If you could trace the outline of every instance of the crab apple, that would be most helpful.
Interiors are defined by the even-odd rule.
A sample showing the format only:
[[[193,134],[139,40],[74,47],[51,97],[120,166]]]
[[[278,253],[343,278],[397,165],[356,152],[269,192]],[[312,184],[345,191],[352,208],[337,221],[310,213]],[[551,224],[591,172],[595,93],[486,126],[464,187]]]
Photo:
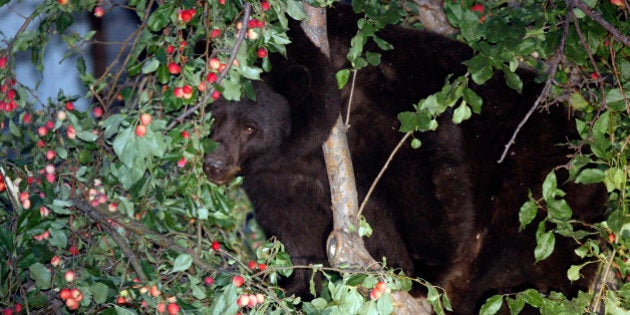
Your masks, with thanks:
[[[65,103],[65,109],[69,111],[70,111],[74,110],[74,106],[73,102],[69,101]]]
[[[224,70],[227,66],[225,63],[221,63],[219,66],[218,70],[219,72],[223,72]]]
[[[182,41],[180,44],[179,51],[181,52],[185,51],[184,50],[188,45],[186,41]]]
[[[165,312],[166,308],[166,306],[164,302],[159,302],[161,303],[158,303],[156,308],[158,312],[159,314],[160,312],[160,314]]]
[[[180,308],[178,304],[174,303],[170,303],[167,307],[167,312],[171,315],[179,314],[180,310]]]
[[[146,126],[142,125],[137,125],[135,129],[135,135],[139,137],[141,137],[145,136],[146,132]]]
[[[76,300],[77,302],[81,302],[83,299],[83,293],[77,288],[72,288],[70,291],[70,298]]]
[[[2,315],[13,315],[13,313],[12,309],[8,308],[3,310],[2,311]]]
[[[194,9],[191,9],[187,10],[180,10],[177,15],[179,21],[186,23],[190,22],[194,17],[196,13],[196,10]]]
[[[264,11],[268,11],[270,9],[270,5],[268,1],[264,0],[263,0],[261,4],[261,6],[263,10]]]
[[[74,245],[73,245],[69,247],[69,251],[73,256],[77,256],[79,252],[77,247]]]
[[[210,277],[211,276],[206,276],[204,279],[204,284],[208,286],[209,286],[213,285],[215,281],[214,278]]]
[[[258,267],[260,271],[262,271],[266,270],[267,266],[266,264],[258,264]]]
[[[1,175],[0,176],[0,193],[4,192],[6,189],[6,184],[3,179]]]
[[[225,0],[219,0],[219,2],[221,5],[225,5]]]
[[[596,80],[599,79],[599,75],[595,72],[591,73],[590,77],[592,80]]]
[[[31,117],[30,113],[25,113],[23,117],[23,123],[26,124],[30,124],[32,121],[32,115]]]
[[[375,289],[373,289],[370,293],[370,299],[374,300],[378,300],[382,295],[384,293]]]
[[[211,38],[216,38],[220,36],[221,34],[221,30],[219,29],[213,29],[210,33]]]
[[[387,284],[384,282],[379,282],[375,285],[374,289],[379,291],[384,292],[387,290]]]
[[[220,68],[221,63],[219,59],[215,57],[214,57],[210,59],[209,64],[210,68],[216,70]]]
[[[64,280],[65,278],[66,282],[73,282],[75,279],[75,273],[71,270],[67,270],[64,275]]]
[[[257,56],[262,59],[262,58],[266,58],[268,55],[268,51],[263,47],[262,47],[257,50]]]
[[[168,72],[173,75],[177,75],[180,74],[181,70],[181,68],[177,63],[173,62],[172,62],[167,65]]]
[[[46,173],[45,177],[46,181],[52,184],[53,183],[56,181],[56,176],[55,174],[47,173]]]
[[[67,115],[65,111],[61,110],[57,112],[57,119],[60,121],[64,121],[67,117]]]
[[[215,251],[219,251],[220,247],[220,243],[217,241],[213,241],[215,242],[212,242],[211,248]]]
[[[108,208],[109,211],[112,212],[116,212],[118,209],[118,207],[116,203],[112,202],[113,203],[109,203]]]
[[[40,206],[40,214],[42,217],[46,217],[50,214],[50,210],[47,208],[43,206]]]
[[[56,170],[55,166],[51,164],[47,164],[45,168],[45,172],[49,174],[54,174]]]
[[[7,58],[5,57],[0,57],[0,69],[4,69],[6,66],[7,62]]]
[[[623,7],[624,3],[623,0],[610,0],[610,3],[619,7]]]
[[[241,294],[237,300],[237,304],[239,307],[243,307],[247,305],[248,305],[249,301],[250,300],[248,295],[246,294]]]
[[[52,266],[57,267],[61,264],[61,258],[58,256],[56,255],[52,257],[50,263]]]
[[[151,286],[149,293],[152,297],[157,297],[161,295],[161,292],[156,285],[152,285],[154,286]]]
[[[71,296],[71,290],[69,288],[65,288],[60,291],[59,296],[64,301],[70,298]]]
[[[259,25],[259,23],[257,19],[250,19],[248,22],[248,28],[257,28]]]
[[[126,298],[122,296],[118,296],[116,302],[117,304],[122,305],[126,304],[127,303],[127,299]]]
[[[99,18],[103,16],[105,13],[105,9],[104,11],[103,7],[97,6],[94,10],[94,16]]]
[[[70,1],[68,0],[58,0],[58,3],[61,5],[65,5]]]
[[[484,12],[484,8],[483,4],[475,4],[471,7],[471,11],[473,12],[477,12],[482,13]]]
[[[38,135],[42,137],[46,136],[48,133],[48,129],[44,126],[40,126],[37,130]]]
[[[6,97],[11,100],[13,100],[14,99],[16,95],[16,91],[12,89],[6,92]]]
[[[217,81],[218,77],[218,75],[216,73],[212,72],[207,75],[206,79],[209,83],[213,83]]]
[[[248,268],[253,270],[256,269],[257,269],[257,263],[254,261],[249,261],[248,264]]]
[[[249,303],[247,305],[248,307],[253,308],[258,302],[256,295],[252,294],[249,294]]]
[[[258,37],[259,36],[257,32],[253,29],[249,29],[247,32],[247,38],[251,40],[256,40]]]
[[[211,97],[214,99],[212,100],[216,100],[220,98],[221,94],[218,90],[214,90],[211,95]]]
[[[68,309],[72,311],[78,309],[79,306],[79,302],[71,298],[65,300],[65,304]],[[64,0],[66,1],[68,0]]]
[[[237,275],[232,278],[232,283],[237,287],[239,287],[243,285],[244,284],[244,280],[242,276],[238,275]]]
[[[188,131],[184,130],[181,134],[184,139],[189,139],[190,137],[190,135]]]
[[[177,98],[183,98],[184,96],[183,88],[181,87],[176,87],[173,92],[174,92],[174,96]]]
[[[184,157],[182,157],[179,161],[178,159],[177,166],[180,168],[186,167],[185,166],[187,162],[187,159]]]
[[[19,313],[23,310],[23,307],[21,303],[16,303],[13,308],[14,312]]]
[[[192,96],[193,89],[192,88],[190,85],[185,85],[182,87],[183,97],[185,99],[190,99]]]
[[[75,128],[74,130],[73,126],[68,126],[67,133],[67,137],[72,140],[75,139],[77,134],[76,133]]]
[[[265,297],[262,293],[258,293],[254,296],[256,296],[257,302],[259,304],[260,304],[264,303],[265,299]]]
[[[103,108],[99,106],[97,106],[93,108],[92,113],[95,118],[100,118],[103,114]]]
[[[37,141],[36,144],[38,148],[42,148],[46,146],[45,145],[44,141],[40,139],[40,140]]]
[[[152,116],[151,115],[147,113],[142,113],[140,117],[140,121],[142,125],[146,126],[150,124],[152,120]]]
[[[19,199],[22,203],[25,200],[29,199],[29,193],[24,191],[19,194]]]

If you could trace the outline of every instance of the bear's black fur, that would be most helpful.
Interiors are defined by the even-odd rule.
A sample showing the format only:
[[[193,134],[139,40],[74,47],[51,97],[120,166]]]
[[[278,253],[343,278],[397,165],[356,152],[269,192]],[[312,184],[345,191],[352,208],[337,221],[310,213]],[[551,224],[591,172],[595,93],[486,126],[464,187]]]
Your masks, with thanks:
[[[557,107],[549,113],[536,113],[521,131],[505,163],[496,163],[515,128],[535,100],[540,90],[531,73],[523,72],[524,91],[521,95],[507,87],[499,75],[483,86],[473,88],[484,98],[483,113],[459,125],[452,124],[449,115],[443,115],[438,131],[417,135],[422,141],[422,148],[414,150],[407,145],[398,153],[373,194],[364,213],[374,229],[374,235],[366,241],[368,249],[377,261],[386,256],[388,265],[402,268],[409,274],[421,277],[444,287],[452,300],[455,312],[463,314],[472,313],[490,294],[512,292],[529,286],[544,291],[560,290],[568,294],[589,284],[586,280],[571,284],[566,278],[566,270],[575,257],[570,242],[558,240],[554,254],[548,260],[534,264],[533,250],[535,243],[533,230],[518,233],[518,209],[527,198],[528,189],[537,190],[547,173],[554,167],[567,162],[567,149],[555,145],[573,136],[571,122],[565,111]],[[228,182],[236,175],[244,175],[243,186],[253,204],[257,220],[268,235],[275,235],[284,243],[295,264],[326,263],[325,243],[332,226],[329,186],[321,148],[340,110],[345,111],[349,89],[337,92],[333,72],[346,66],[345,56],[356,27],[356,20],[346,7],[328,12],[328,27],[333,69],[326,67],[327,59],[306,37],[296,23],[289,34],[293,42],[287,49],[287,58],[272,57],[273,71],[261,82],[255,82],[256,99],[232,103],[217,101],[211,107],[216,120],[213,137],[218,144],[217,150],[205,156],[204,170],[210,179],[220,184]],[[359,196],[363,197],[390,153],[402,136],[396,116],[398,112],[411,109],[412,104],[440,89],[449,74],[464,74],[462,62],[472,57],[472,51],[464,44],[430,33],[387,26],[379,35],[397,48],[382,53],[381,65],[360,70],[356,82],[348,135]],[[588,218],[598,214],[604,201],[602,191],[596,188],[569,185],[562,188],[581,199],[569,201],[576,213]],[[307,294],[307,272],[298,271],[286,288],[303,296]],[[374,44],[368,50],[378,51]]]

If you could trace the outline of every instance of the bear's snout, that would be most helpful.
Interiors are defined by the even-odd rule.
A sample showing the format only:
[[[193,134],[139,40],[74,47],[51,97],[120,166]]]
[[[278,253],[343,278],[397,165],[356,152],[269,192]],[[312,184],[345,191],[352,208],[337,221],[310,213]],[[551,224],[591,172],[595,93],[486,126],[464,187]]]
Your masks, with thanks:
[[[231,165],[224,160],[216,157],[212,155],[206,155],[204,159],[203,168],[204,172],[209,179],[213,182],[219,185],[226,184],[230,182],[236,175],[240,170],[240,167]]]

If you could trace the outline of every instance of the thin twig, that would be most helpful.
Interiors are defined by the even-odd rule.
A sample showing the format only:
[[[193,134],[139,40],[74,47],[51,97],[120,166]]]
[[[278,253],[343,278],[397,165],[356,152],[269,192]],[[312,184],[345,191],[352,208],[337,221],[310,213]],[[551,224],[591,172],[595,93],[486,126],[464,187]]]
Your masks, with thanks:
[[[522,128],[527,122],[536,109],[537,109],[541,102],[545,100],[553,82],[560,63],[564,55],[565,44],[570,24],[570,17],[567,17],[564,22],[563,29],[563,34],[559,46],[554,55],[551,65],[548,78],[539,96],[515,130],[510,140],[505,146],[505,148],[500,158],[497,163],[502,163],[507,155],[511,146],[515,143],[515,139]],[[569,14],[572,15],[571,11]]]
[[[412,135],[412,131],[406,133],[393,150],[377,176],[370,187],[359,208],[358,214],[359,218],[376,186],[382,177],[385,171],[388,167],[396,154],[409,137]]]
[[[221,72],[216,81],[216,84],[219,85],[226,76],[236,58],[237,53],[245,37],[247,31],[249,18],[251,10],[251,4],[245,2],[244,9],[244,14],[242,22],[242,26],[238,33],[236,41],[232,50],[231,51],[230,58],[225,69]],[[194,106],[190,108],[183,113],[179,116],[172,122],[171,122],[167,128],[169,130],[179,123],[180,123],[187,117],[199,109],[199,108],[207,103],[215,89],[214,86],[206,95],[203,99]]]
[[[354,69],[352,70],[352,74],[353,72],[350,92],[348,100],[348,104],[347,108],[346,117],[344,124],[346,128],[349,128],[349,122],[353,97],[355,88],[356,78],[358,70]]]

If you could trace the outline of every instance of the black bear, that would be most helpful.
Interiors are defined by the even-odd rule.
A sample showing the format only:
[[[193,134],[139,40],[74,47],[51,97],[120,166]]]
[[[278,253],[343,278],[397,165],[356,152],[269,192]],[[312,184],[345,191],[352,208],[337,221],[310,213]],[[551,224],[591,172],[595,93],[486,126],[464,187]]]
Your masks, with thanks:
[[[490,295],[533,287],[540,290],[561,290],[566,293],[588,286],[588,282],[569,283],[564,271],[575,258],[570,243],[557,242],[556,251],[550,259],[534,264],[534,235],[532,231],[518,232],[518,208],[527,199],[528,189],[536,190],[548,172],[557,165],[566,163],[566,149],[557,145],[571,136],[571,123],[562,109],[536,114],[523,129],[504,164],[495,163],[515,128],[535,100],[540,90],[530,73],[522,72],[524,87],[522,95],[507,87],[500,76],[475,89],[484,100],[483,114],[457,126],[444,114],[437,131],[419,135],[423,145],[415,151],[408,145],[399,152],[379,183],[364,213],[375,234],[365,242],[375,260],[386,256],[388,265],[404,269],[409,274],[424,278],[445,288],[457,314],[470,314]],[[340,110],[345,111],[349,90],[336,91],[333,72],[347,66],[345,58],[350,40],[356,31],[356,19],[347,7],[328,11],[328,27],[333,69],[325,68],[326,58],[306,37],[296,23],[289,32],[292,42],[287,49],[287,58],[272,59],[273,71],[262,81],[253,83],[257,99],[233,103],[218,101],[211,106],[216,121],[212,137],[218,148],[205,156],[204,169],[209,179],[219,184],[228,183],[235,175],[244,175],[243,186],[252,202],[258,222],[267,233],[281,239],[295,264],[326,263],[325,243],[332,226],[329,186],[321,148]],[[463,62],[474,54],[466,45],[432,33],[390,26],[378,35],[398,48],[392,51],[382,51],[381,65],[360,70],[356,81],[348,135],[359,195],[361,199],[400,138],[398,112],[412,109],[412,104],[440,89],[448,75],[465,73]],[[574,209],[597,209],[603,202],[601,190],[573,185],[565,189],[581,200],[568,200]],[[307,271],[295,274],[286,289],[304,296],[308,294]],[[368,45],[367,50],[378,51],[376,45]]]

